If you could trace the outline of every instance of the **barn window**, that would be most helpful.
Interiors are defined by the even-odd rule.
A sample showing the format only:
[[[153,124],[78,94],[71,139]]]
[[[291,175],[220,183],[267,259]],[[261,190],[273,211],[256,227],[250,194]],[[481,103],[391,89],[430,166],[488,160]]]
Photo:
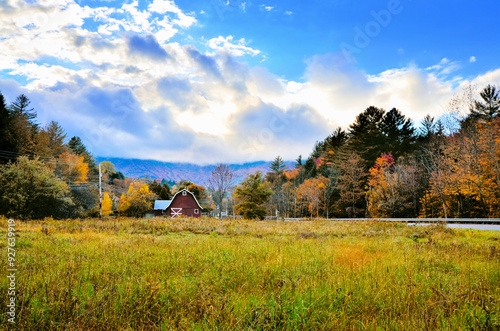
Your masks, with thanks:
[[[199,213],[199,210],[198,209],[194,209],[194,213],[197,214]]]
[[[186,190],[185,192],[184,190],[182,193],[183,196],[186,196],[187,194]]]

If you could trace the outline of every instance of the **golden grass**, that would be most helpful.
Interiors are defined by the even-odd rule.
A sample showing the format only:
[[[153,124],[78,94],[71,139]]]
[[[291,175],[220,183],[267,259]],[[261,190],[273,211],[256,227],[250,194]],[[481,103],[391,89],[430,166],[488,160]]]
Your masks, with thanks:
[[[239,221],[222,221],[214,219],[165,219],[139,220],[122,218],[55,221],[49,220],[18,223],[16,227],[18,258],[17,286],[18,316],[15,328],[26,330],[214,330],[262,330],[269,329],[306,330],[449,329],[494,329],[500,327],[500,232],[453,230],[441,226],[411,227],[401,223],[317,221],[313,222]],[[2,219],[0,249],[6,251],[6,219]],[[0,292],[3,298],[7,297],[8,282],[2,277]],[[5,329],[10,325],[3,313],[0,328]],[[0,305],[2,312],[6,311],[6,300],[1,300]]]

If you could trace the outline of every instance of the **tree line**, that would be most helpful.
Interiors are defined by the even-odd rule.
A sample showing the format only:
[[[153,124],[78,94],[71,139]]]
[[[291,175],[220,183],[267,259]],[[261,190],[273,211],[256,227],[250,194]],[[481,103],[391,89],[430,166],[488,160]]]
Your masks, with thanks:
[[[294,169],[287,169],[279,156],[272,163],[264,179],[273,193],[265,204],[268,216],[277,213],[290,217],[500,217],[500,98],[496,86],[488,85],[479,94],[478,98],[455,98],[451,104],[455,109],[465,112],[465,116],[455,117],[456,127],[430,116],[425,117],[417,128],[412,121],[395,108],[388,111],[372,106],[364,110],[346,130],[339,128],[322,141],[316,143],[310,156],[304,160],[299,155]]]
[[[225,164],[218,164],[205,186],[186,181],[170,186],[168,181],[128,179],[109,162],[101,162],[103,193],[100,198],[97,185],[99,178],[98,164],[79,137],[67,138],[64,129],[54,121],[43,127],[36,122],[37,115],[26,95],[21,95],[8,106],[0,92],[0,215],[27,219],[49,217],[60,218],[98,216],[101,205],[103,215],[122,215],[139,217],[152,210],[154,199],[169,200],[176,192],[185,188],[193,192],[206,212],[215,210],[220,218],[224,205],[228,211],[250,218],[263,218],[267,215],[296,217],[500,217],[500,102],[499,93],[495,86],[487,85],[478,96],[452,100],[454,109],[462,110],[464,115],[456,119],[456,127],[428,115],[423,119],[418,127],[395,107],[388,111],[372,106],[361,112],[347,129],[338,128],[322,141],[316,143],[310,155],[305,159],[299,156],[293,169],[288,169],[280,156],[272,161],[268,172],[251,174],[235,187],[233,171]]]
[[[30,106],[31,102],[26,95],[21,94],[9,106],[0,92],[0,215],[24,219],[38,219],[46,217],[62,218],[93,217],[99,216],[101,204],[103,216],[114,214],[138,217],[151,210],[155,199],[170,199],[172,194],[168,181],[139,180],[127,178],[109,162],[105,161],[100,163],[102,175],[101,180],[103,192],[99,197],[99,165],[78,136],[68,139],[64,129],[55,120],[43,127],[37,121],[37,112]],[[186,187],[200,195],[202,188],[184,180],[178,186],[182,188]]]

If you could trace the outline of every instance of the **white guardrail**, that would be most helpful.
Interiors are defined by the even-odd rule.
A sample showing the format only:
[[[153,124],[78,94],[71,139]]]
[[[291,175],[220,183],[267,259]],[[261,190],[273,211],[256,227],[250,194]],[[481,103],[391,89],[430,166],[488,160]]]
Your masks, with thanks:
[[[327,219],[323,218],[317,218],[313,219],[309,218],[280,218],[280,220],[289,221],[312,221],[317,220],[340,221],[370,221],[393,222],[416,223],[452,223],[475,224],[500,224],[500,218],[331,218]]]

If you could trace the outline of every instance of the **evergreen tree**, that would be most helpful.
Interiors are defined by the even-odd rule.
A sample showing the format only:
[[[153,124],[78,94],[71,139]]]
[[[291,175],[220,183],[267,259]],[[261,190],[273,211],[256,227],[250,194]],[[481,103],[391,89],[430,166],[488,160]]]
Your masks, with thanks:
[[[114,179],[123,180],[126,178],[122,172],[120,170],[109,175],[110,184],[112,184]]]
[[[298,155],[300,156],[296,159],[295,169],[296,167],[297,169],[301,167],[303,163],[301,162],[303,162],[302,159],[302,155]]]
[[[149,190],[158,196],[159,200],[170,200],[172,196],[171,191],[169,186],[166,182],[162,184],[161,184],[156,181],[152,181],[149,185]]]
[[[339,158],[340,150],[345,144],[348,140],[348,135],[345,131],[338,127],[333,133],[326,138],[323,144],[323,156],[327,164],[331,165]]]
[[[305,180],[306,179],[316,177],[317,173],[317,168],[316,161],[312,158],[308,158],[301,169],[302,175],[300,178]]]
[[[92,174],[96,174],[98,173],[98,169],[97,164],[94,158],[88,151],[86,147],[83,143],[79,137],[75,136],[73,137],[72,137],[68,143],[68,147],[77,155],[85,157],[84,158],[84,162],[87,163]]]
[[[332,150],[336,150],[341,147],[347,142],[348,138],[348,134],[340,127],[338,127],[333,133],[326,138],[323,144],[325,153],[326,152]]]
[[[371,106],[357,116],[355,122],[350,125],[349,130],[349,149],[359,155],[364,160],[364,166],[366,170],[375,164],[375,161],[383,151],[385,141],[385,137],[380,128],[380,124],[384,117],[385,110]]]
[[[316,159],[322,156],[324,148],[323,142],[321,142],[317,141],[314,146],[313,151],[311,154],[310,158],[316,158]]]
[[[475,101],[473,109],[471,109],[470,117],[478,119],[480,118],[485,120],[490,121],[495,118],[499,115],[500,105],[500,101],[499,92],[495,86],[489,85],[480,92],[480,95],[483,101]]]
[[[161,189],[159,194],[159,198],[162,200],[170,200],[172,197],[171,189],[170,188],[168,184],[169,183],[164,183],[161,185]]]
[[[22,93],[7,109],[8,113],[7,118],[8,123],[3,133],[4,146],[5,144],[7,146],[6,150],[10,151],[14,155],[25,154],[36,155],[37,153],[38,124],[35,123],[36,113],[33,108],[30,108],[30,100]]]
[[[5,99],[2,93],[0,91],[0,157],[0,164],[4,162],[8,162],[10,160],[14,160],[12,152],[15,152],[15,146],[13,146],[7,137],[9,129],[10,123],[12,119],[11,115],[6,105]]]
[[[14,116],[26,119],[35,129],[39,126],[35,122],[37,115],[35,110],[30,107],[31,102],[27,96],[21,93],[16,99],[10,106],[9,109]]]
[[[63,128],[55,121],[51,121],[44,129],[47,134],[49,140],[48,145],[51,151],[53,156],[56,157],[60,156],[66,149],[65,142],[66,134]]]
[[[249,219],[264,219],[266,212],[265,204],[273,193],[273,191],[269,188],[269,184],[264,179],[262,173],[259,171],[254,174],[249,174],[243,182],[237,186],[234,193],[237,203],[235,210],[246,218]]]
[[[435,122],[435,118],[427,114],[421,122],[421,126],[418,131],[418,140],[421,141],[425,141],[431,138],[437,131],[436,132],[437,127],[437,123]]]
[[[277,156],[272,162],[271,161],[270,168],[274,174],[278,175],[282,175],[283,173],[287,168],[286,164],[280,156]]]
[[[415,141],[415,130],[412,121],[404,116],[400,111],[394,108],[385,114],[379,125],[380,130],[385,137],[385,141],[383,149],[383,153],[391,153],[396,161],[400,156],[410,152],[413,149]]]

